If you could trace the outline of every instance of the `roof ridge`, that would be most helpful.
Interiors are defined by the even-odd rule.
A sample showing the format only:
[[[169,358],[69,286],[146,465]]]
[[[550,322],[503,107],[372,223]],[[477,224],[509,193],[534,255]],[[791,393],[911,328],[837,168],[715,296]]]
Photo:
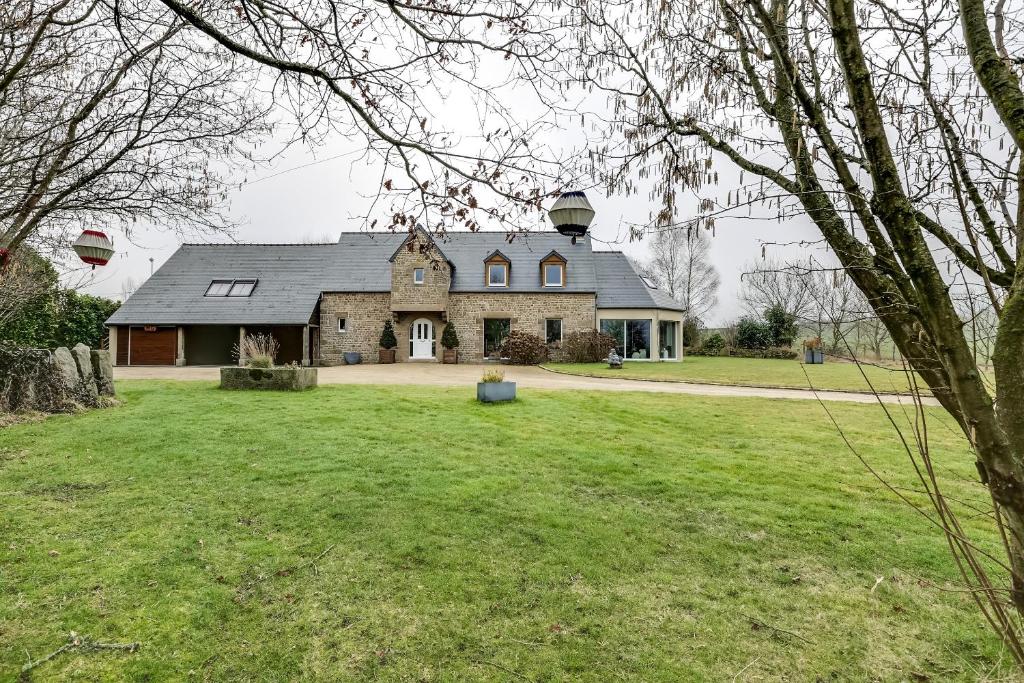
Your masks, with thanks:
[[[295,243],[247,242],[213,243],[187,242],[181,244],[182,247],[193,247],[197,246],[204,247],[208,246],[215,247],[225,246],[229,247],[240,246],[337,246],[337,242]]]

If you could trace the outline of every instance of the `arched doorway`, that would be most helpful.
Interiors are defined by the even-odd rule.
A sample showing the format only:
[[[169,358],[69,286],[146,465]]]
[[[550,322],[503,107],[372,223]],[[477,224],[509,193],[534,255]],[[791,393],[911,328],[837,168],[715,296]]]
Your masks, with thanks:
[[[435,358],[434,326],[430,320],[425,318],[421,318],[414,321],[411,326],[410,331],[410,359],[431,359]]]

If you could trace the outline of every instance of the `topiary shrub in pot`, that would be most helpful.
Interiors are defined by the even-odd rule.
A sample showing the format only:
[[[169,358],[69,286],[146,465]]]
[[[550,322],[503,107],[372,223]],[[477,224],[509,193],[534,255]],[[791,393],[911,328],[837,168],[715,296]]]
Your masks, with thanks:
[[[455,327],[450,320],[445,326],[442,334],[441,343],[443,347],[442,362],[445,364],[457,364],[458,360],[458,351],[459,341]]]
[[[395,362],[395,351],[398,345],[393,326],[392,320],[388,319],[385,323],[379,342],[379,362],[383,364],[390,364]]]

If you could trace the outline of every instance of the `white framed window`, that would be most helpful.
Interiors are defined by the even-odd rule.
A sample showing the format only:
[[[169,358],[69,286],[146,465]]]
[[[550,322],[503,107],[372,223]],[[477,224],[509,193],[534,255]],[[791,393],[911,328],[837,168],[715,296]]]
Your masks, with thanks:
[[[545,287],[562,287],[564,284],[564,268],[563,264],[557,263],[546,263],[543,269]]]
[[[344,317],[338,317],[338,333],[345,333],[348,331],[347,324],[347,319]]]
[[[489,287],[508,287],[508,268],[507,264],[501,263],[490,263],[487,267],[488,275],[487,282]]]
[[[424,284],[425,278],[425,272],[424,268],[415,268],[413,271],[413,283],[419,285]]]
[[[562,339],[562,319],[558,318],[559,319],[545,319],[545,335],[546,343],[550,345],[561,343]]]

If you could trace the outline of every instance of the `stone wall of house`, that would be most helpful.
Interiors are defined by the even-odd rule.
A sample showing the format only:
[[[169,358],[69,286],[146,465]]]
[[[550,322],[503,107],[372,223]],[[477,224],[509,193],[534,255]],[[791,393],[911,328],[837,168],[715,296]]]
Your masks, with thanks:
[[[443,255],[426,236],[419,233],[413,236],[397,251],[391,266],[391,303],[394,311],[439,311],[446,309],[451,280],[450,264],[444,259]],[[424,268],[424,283],[419,285],[414,282],[414,272],[415,268]]]
[[[432,323],[435,342],[435,360],[440,361],[443,349],[440,342],[445,323],[443,318],[443,314],[439,312],[424,313],[420,312],[400,312],[395,314],[395,331],[398,342],[398,351],[395,358],[399,362],[409,361],[410,352],[410,339],[413,324],[416,320],[425,319]]]
[[[485,318],[510,318],[512,330],[520,330],[545,337],[545,319],[561,318],[563,336],[574,331],[593,329],[595,324],[595,295],[580,293],[536,293],[480,292],[476,293],[449,293],[447,319],[455,325],[460,341],[460,359],[465,362],[479,362],[483,360],[483,331]],[[364,363],[377,363],[378,342],[385,320],[392,317],[398,343],[397,360],[406,361],[409,357],[409,339],[412,322],[424,317],[432,322],[437,343],[436,358],[440,362],[442,349],[440,342],[446,319],[442,313],[409,311],[393,313],[391,309],[391,296],[387,293],[324,293],[320,309],[320,343],[321,363],[325,365],[343,364],[343,352],[354,351],[361,353]],[[338,332],[338,318],[346,318],[346,332]],[[551,353],[553,360],[560,360],[560,351],[556,346]]]
[[[482,292],[478,293],[451,293],[449,297],[448,318],[455,325],[460,341],[460,359],[469,362],[483,361],[484,318],[510,318],[512,330],[520,330],[545,338],[545,320],[549,318],[562,318],[562,337],[571,332],[594,329],[596,301],[595,294],[575,293],[542,293]],[[551,355],[553,360],[560,360],[560,348],[552,348]]]
[[[390,305],[391,294],[385,292],[373,293],[324,293],[320,304],[320,360],[323,365],[344,364],[343,352],[361,352],[363,362],[377,362],[380,336],[386,320],[391,316]],[[346,332],[339,332],[338,318],[346,319]]]

